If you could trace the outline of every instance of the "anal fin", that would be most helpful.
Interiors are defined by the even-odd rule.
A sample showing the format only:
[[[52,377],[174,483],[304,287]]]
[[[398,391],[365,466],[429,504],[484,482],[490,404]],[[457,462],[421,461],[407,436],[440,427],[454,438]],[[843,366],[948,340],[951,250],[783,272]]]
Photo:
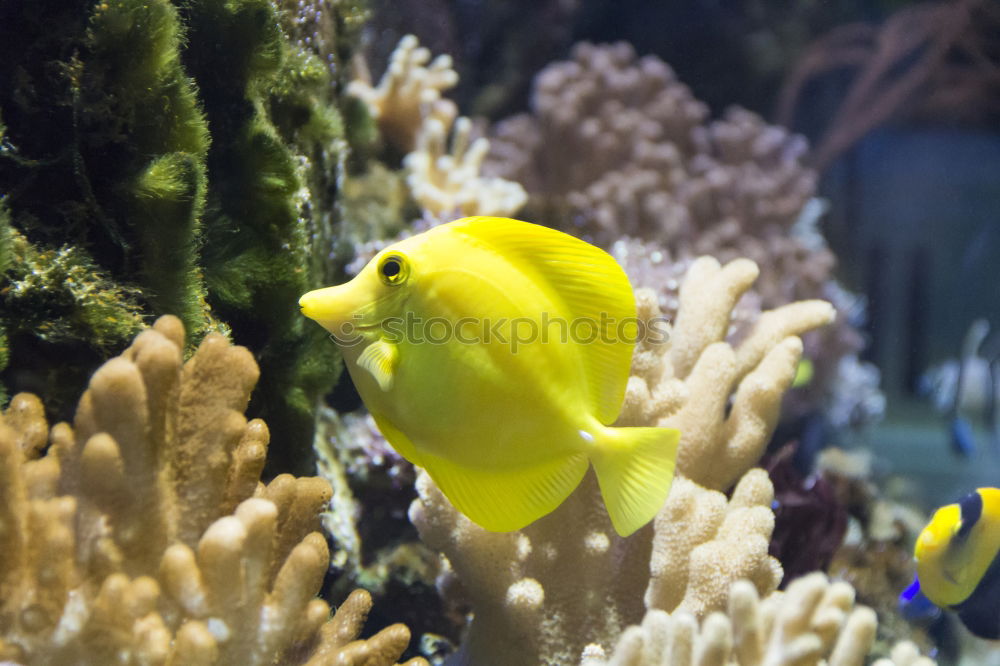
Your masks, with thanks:
[[[523,467],[485,470],[463,467],[443,458],[427,455],[421,456],[421,464],[453,505],[474,522],[490,531],[501,532],[517,530],[546,515],[562,503],[581,481],[588,467],[586,454],[578,453]]]

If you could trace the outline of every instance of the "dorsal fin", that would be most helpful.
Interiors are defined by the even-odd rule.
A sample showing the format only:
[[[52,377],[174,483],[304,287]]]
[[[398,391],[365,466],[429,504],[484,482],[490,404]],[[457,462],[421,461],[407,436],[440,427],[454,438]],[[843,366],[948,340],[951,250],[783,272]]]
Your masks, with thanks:
[[[600,325],[602,321],[611,321],[610,338],[603,338],[581,345],[581,354],[592,414],[605,425],[616,420],[622,406],[633,351],[636,313],[633,290],[624,271],[608,253],[586,242],[551,228],[507,218],[485,217],[469,217],[452,222],[447,226],[489,246],[514,266],[547,287],[554,302],[561,304],[570,324],[575,320],[588,319]],[[631,328],[619,330],[619,322],[630,322]],[[619,331],[631,335],[630,340],[618,339]],[[586,330],[582,324],[578,331]]]

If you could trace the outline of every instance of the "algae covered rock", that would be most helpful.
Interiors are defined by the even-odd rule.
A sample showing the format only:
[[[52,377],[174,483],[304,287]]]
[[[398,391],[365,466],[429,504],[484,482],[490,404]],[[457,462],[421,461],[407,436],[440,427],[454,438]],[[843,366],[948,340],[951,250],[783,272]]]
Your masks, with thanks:
[[[194,345],[209,331],[221,331],[252,350],[261,366],[262,380],[249,409],[288,433],[274,460],[275,467],[304,469],[311,441],[313,403],[336,381],[338,361],[332,347],[297,314],[297,295],[332,279],[329,249],[337,223],[337,177],[346,153],[336,80],[350,51],[359,9],[351,3],[309,5],[312,23],[299,20],[270,0],[115,0],[106,2],[5,3],[0,9],[0,193],[6,216],[0,223],[0,274],[0,382],[9,393],[28,389],[43,396],[51,416],[68,418],[72,399],[101,358],[123,348],[144,322],[165,312],[179,315]]]

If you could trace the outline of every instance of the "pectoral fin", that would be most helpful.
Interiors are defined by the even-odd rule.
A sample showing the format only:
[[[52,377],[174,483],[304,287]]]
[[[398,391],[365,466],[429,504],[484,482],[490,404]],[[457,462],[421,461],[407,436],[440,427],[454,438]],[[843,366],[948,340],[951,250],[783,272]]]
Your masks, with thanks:
[[[375,379],[382,390],[386,391],[390,389],[393,383],[395,370],[398,359],[398,351],[395,345],[384,340],[379,340],[367,346],[357,359],[357,365],[370,373]]]

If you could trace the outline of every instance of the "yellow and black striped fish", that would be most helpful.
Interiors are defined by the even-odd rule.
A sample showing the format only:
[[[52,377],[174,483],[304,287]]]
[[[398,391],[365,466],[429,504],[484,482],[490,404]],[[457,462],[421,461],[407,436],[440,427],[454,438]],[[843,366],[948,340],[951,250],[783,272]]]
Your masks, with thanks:
[[[939,509],[921,533],[914,548],[920,592],[936,605],[953,610],[969,630],[981,638],[1000,639],[1000,489],[987,487],[965,496],[959,503],[945,506]]]

